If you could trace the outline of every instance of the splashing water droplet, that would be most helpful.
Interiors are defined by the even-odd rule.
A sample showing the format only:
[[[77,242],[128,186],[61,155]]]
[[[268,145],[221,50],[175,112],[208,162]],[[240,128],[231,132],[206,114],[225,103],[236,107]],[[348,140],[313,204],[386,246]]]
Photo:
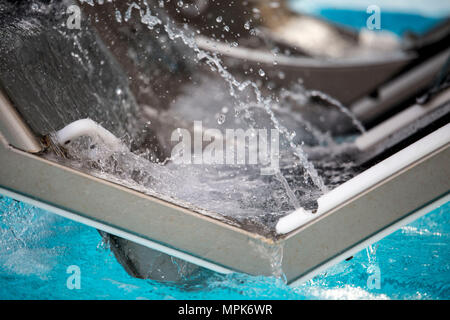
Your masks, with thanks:
[[[122,23],[122,16],[120,12],[121,11],[116,10],[115,15],[116,21],[120,23]]]

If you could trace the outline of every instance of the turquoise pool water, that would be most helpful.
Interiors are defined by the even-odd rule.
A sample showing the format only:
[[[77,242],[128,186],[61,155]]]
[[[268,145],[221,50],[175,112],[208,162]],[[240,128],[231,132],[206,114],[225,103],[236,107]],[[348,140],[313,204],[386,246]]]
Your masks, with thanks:
[[[372,250],[363,250],[351,260],[341,262],[310,281],[294,288],[287,286],[280,280],[269,277],[254,277],[242,274],[221,275],[206,270],[183,285],[167,284],[132,278],[124,271],[111,252],[103,243],[98,232],[94,229],[2,196],[0,200],[0,299],[7,299],[450,299],[450,202],[396,232],[372,246]],[[71,274],[67,274],[67,268],[73,265],[80,267],[80,289],[69,290],[66,283]],[[374,285],[373,278],[380,279],[379,286]]]
[[[371,14],[366,13],[366,8],[370,5],[377,5],[380,9],[380,26],[381,30],[387,30],[401,36],[408,32],[412,32],[417,34],[421,34],[438,24],[444,18],[450,16],[450,2],[444,0],[422,1],[416,1],[396,0],[396,5],[392,5],[385,0],[366,1],[354,0],[338,1],[334,2],[325,0],[320,1],[314,0],[289,0],[288,2],[291,9],[298,12],[311,14],[332,22],[340,24],[351,28],[360,29],[366,28],[366,21]]]

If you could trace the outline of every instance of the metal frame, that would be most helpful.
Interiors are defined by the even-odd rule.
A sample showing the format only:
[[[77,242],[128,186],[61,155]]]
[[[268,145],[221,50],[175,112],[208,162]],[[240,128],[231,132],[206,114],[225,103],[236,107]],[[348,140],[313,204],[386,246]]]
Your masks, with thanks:
[[[0,89],[0,132],[6,137],[8,142],[20,149],[33,153],[37,153],[43,149],[41,145],[34,135],[11,104],[8,98],[3,93]]]
[[[365,97],[356,102],[351,106],[351,110],[361,122],[368,123],[376,119],[390,110],[400,103],[410,98],[415,94],[428,87],[433,80],[440,72],[450,56],[450,49],[446,49],[396,78],[382,85],[378,90],[378,94],[377,98]]]
[[[331,61],[299,56],[295,57],[280,55],[274,56],[269,52],[254,49],[237,47],[203,37],[197,36],[196,42],[200,49],[222,55],[226,65],[229,59],[240,62],[238,70],[242,69],[241,65],[244,61],[249,65],[255,65],[264,69],[268,75],[273,75],[270,79],[283,85],[301,78],[306,88],[316,89],[327,93],[346,105],[350,104],[370,93],[418,57],[415,53],[400,51],[388,57],[374,57],[370,60],[358,58],[335,59]],[[277,80],[280,70],[286,74],[284,80]],[[233,68],[234,63],[230,63],[230,69]]]
[[[236,271],[257,275],[270,275],[274,273],[274,257],[270,254],[282,248],[283,255],[280,264],[288,282],[295,283],[304,280],[318,271],[385,235],[409,217],[417,217],[419,212],[430,210],[449,199],[450,181],[450,167],[447,162],[450,157],[450,124],[414,144],[410,148],[426,144],[440,134],[444,136],[434,150],[397,168],[395,172],[349,199],[278,239],[270,239],[243,230],[220,221],[107,181],[88,175],[15,148],[0,135],[0,192],[19,200],[24,201],[66,217],[215,271],[225,273]]]
[[[314,274],[316,269],[326,266],[350,256],[364,245],[370,244],[395,231],[395,226],[401,226],[409,216],[417,218],[421,209],[426,208],[430,211],[449,199],[450,181],[450,166],[448,165],[450,157],[450,146],[447,142],[437,150],[418,160],[381,181],[335,208],[295,230],[284,239],[284,253],[283,270],[286,274],[290,282],[301,281]],[[447,125],[446,132],[450,132],[450,125]],[[429,136],[422,142],[427,142]]]
[[[335,264],[340,262],[354,255],[362,250],[396,231],[402,227],[414,221],[450,201],[450,193],[444,196],[419,209],[388,227],[382,231],[370,237],[342,253],[324,263],[296,279],[291,282],[291,286],[295,286],[314,277]]]

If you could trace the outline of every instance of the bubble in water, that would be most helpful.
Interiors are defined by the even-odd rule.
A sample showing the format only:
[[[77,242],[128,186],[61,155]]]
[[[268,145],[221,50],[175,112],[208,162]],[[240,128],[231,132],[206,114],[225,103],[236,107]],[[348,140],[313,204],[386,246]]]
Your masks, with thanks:
[[[265,74],[264,70],[260,69],[259,68],[259,72],[258,72],[261,77],[264,77],[265,75]]]
[[[220,22],[224,21],[223,20],[222,16],[218,16],[216,19],[216,22],[220,23]]]
[[[250,28],[250,22],[248,21],[244,24],[244,28],[247,30],[251,29]]]

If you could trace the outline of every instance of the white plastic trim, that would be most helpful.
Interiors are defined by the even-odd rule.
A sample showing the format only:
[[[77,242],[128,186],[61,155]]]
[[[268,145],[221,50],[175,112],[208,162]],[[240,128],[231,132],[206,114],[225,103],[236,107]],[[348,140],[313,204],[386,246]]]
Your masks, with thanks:
[[[62,146],[79,137],[84,136],[88,136],[95,140],[99,139],[103,142],[110,148],[115,151],[125,151],[126,148],[121,141],[110,132],[94,121],[90,119],[83,119],[72,122],[68,125],[62,129],[56,132],[56,135],[55,135],[57,143]]]
[[[299,209],[279,220],[276,226],[276,232],[279,234],[286,234],[302,226],[308,222],[335,208],[392,175],[398,172],[429,154],[444,146],[450,142],[450,123],[395,154],[344,183],[318,199],[318,208],[317,213],[313,214],[302,209]]]

